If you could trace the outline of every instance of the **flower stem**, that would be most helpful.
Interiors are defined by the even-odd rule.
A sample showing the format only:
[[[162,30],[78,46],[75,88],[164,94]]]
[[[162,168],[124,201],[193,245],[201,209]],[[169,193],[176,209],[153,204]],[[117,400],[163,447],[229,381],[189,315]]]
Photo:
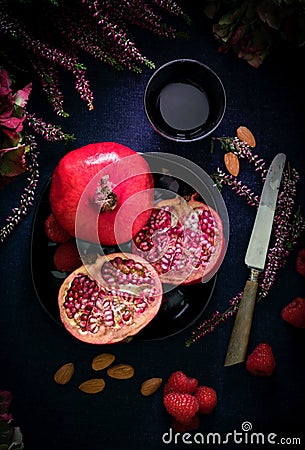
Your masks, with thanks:
[[[305,230],[305,221],[301,215],[300,209],[296,204],[296,195],[297,191],[296,187],[299,180],[299,174],[295,169],[290,167],[288,162],[288,167],[283,173],[282,181],[279,191],[277,204],[274,217],[274,221],[271,240],[272,244],[267,253],[266,266],[259,280],[258,301],[266,298],[272,287],[280,270],[285,266],[288,257],[302,234]],[[229,301],[229,307],[223,312],[216,311],[211,317],[207,319],[193,331],[191,336],[186,342],[186,346],[189,346],[208,334],[225,321],[236,314],[243,293],[239,293]],[[255,171],[259,171],[263,180],[266,176],[265,163],[262,158],[252,154],[252,150],[248,145],[236,138],[216,138],[221,144],[221,148],[227,151],[233,151],[240,157],[246,158],[250,164],[254,164]],[[259,203],[259,197],[254,194],[249,187],[239,181],[231,175],[225,173],[219,168],[214,178],[219,186],[227,185],[238,195],[246,200],[247,204],[253,207],[257,207]]]
[[[4,241],[11,233],[27,214],[29,210],[33,205],[34,200],[34,196],[39,178],[39,174],[38,153],[36,150],[37,145],[35,141],[33,136],[27,136],[24,140],[24,144],[29,145],[29,150],[27,153],[27,157],[29,161],[27,165],[29,173],[28,182],[27,186],[25,187],[20,199],[19,206],[13,208],[11,215],[7,217],[6,221],[6,225],[0,229],[0,243],[3,243]]]

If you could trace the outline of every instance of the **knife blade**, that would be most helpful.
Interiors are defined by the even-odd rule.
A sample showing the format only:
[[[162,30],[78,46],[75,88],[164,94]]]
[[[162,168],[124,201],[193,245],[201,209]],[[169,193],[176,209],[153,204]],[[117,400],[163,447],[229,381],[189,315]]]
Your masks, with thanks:
[[[250,274],[249,278],[246,282],[241,301],[237,313],[230,339],[224,365],[229,366],[242,362],[245,360],[252,322],[258,286],[258,279],[260,272],[264,269],[273,223],[279,189],[286,158],[285,154],[279,152],[274,158],[270,165],[264,184],[255,220],[249,242],[245,257],[245,264],[250,270]]]

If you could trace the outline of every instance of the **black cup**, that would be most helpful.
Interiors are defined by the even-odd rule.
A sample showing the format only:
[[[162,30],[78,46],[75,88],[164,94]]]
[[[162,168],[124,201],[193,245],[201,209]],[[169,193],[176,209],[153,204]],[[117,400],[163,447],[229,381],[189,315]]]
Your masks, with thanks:
[[[213,70],[201,62],[190,59],[181,59],[168,62],[154,72],[146,87],[144,97],[144,106],[147,117],[154,130],[165,138],[178,142],[193,142],[204,138],[211,134],[219,125],[224,115],[226,107],[226,93],[221,80]]]

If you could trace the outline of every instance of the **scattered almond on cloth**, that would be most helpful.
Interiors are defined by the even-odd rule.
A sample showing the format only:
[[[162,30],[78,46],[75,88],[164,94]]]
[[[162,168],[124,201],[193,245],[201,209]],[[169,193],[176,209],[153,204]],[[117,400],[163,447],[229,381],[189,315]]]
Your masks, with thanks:
[[[106,369],[106,374],[111,378],[119,380],[127,380],[132,378],[136,372],[132,365],[120,363],[121,364],[111,365],[116,359],[115,355],[108,353],[102,353],[95,356],[91,362],[91,366],[94,371],[100,371]],[[95,394],[104,390],[106,386],[105,378],[99,378],[95,377],[82,382],[78,387],[79,390],[87,394]],[[63,365],[54,373],[54,380],[57,384],[62,385],[67,384],[71,379],[75,370],[74,363],[69,362]],[[159,377],[152,377],[142,382],[139,390],[143,396],[147,397],[155,393],[160,387],[163,380]]]

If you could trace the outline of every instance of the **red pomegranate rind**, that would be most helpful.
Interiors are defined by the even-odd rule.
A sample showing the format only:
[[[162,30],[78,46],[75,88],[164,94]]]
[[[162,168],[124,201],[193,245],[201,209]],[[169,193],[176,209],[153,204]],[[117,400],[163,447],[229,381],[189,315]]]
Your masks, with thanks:
[[[156,272],[151,265],[141,258],[131,254],[114,253],[110,255],[98,257],[95,263],[89,266],[82,266],[67,277],[60,288],[58,299],[61,320],[68,331],[76,338],[82,341],[93,344],[110,344],[119,342],[130,336],[134,336],[150,322],[158,312],[162,301],[162,285]]]
[[[77,238],[104,245],[113,245],[129,241],[131,237],[131,230],[124,227],[124,219],[131,216],[136,218],[133,229],[136,233],[147,222],[153,202],[153,178],[148,165],[143,156],[131,149],[121,144],[113,142],[103,142],[90,144],[67,153],[59,162],[53,173],[50,192],[50,203],[52,212],[61,226],[71,235],[75,237],[76,217],[78,215]],[[130,202],[129,207],[122,216],[119,237],[115,234],[114,226],[117,214],[124,202],[140,192],[136,202]],[[103,197],[106,191],[107,195]]]
[[[162,282],[175,285],[188,284],[208,281],[214,275],[222,260],[226,249],[222,222],[218,214],[215,210],[201,202],[197,201],[194,196],[187,203],[178,195],[176,198],[162,201],[157,204],[147,223],[133,239],[133,252],[147,259],[153,266],[159,275]]]

